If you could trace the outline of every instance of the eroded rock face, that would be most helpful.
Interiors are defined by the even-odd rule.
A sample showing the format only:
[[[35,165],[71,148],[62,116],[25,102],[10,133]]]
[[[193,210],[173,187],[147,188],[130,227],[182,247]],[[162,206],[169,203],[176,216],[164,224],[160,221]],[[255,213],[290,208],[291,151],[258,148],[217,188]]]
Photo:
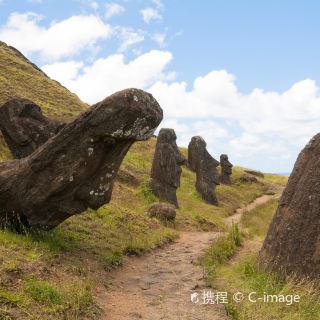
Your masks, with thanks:
[[[43,115],[40,107],[31,101],[26,99],[12,99],[0,107],[0,129],[9,148],[14,158],[19,159],[27,156],[34,152],[37,148],[43,144],[50,138],[57,134],[59,130],[61,130],[64,124],[47,118]]]
[[[316,134],[309,142],[299,155],[282,196],[276,213],[270,225],[268,233],[260,253],[259,258],[260,264],[269,270],[277,272],[284,276],[294,274],[301,278],[307,277],[316,280],[320,280],[320,134]]]
[[[178,203],[176,195],[176,189],[180,186],[181,166],[186,163],[186,159],[180,152],[176,143],[176,135],[173,129],[163,128],[159,132],[152,166],[150,187],[152,191],[157,197],[163,201],[166,201],[178,207]]]
[[[194,136],[191,140],[188,146],[188,165],[190,169],[196,173],[196,182],[195,186],[197,191],[201,194],[202,198],[207,202],[214,205],[218,205],[218,201],[215,193],[215,189],[218,184],[219,186],[219,176],[217,168],[219,166],[219,162],[210,155],[206,148],[206,143],[203,138],[199,136]]]
[[[176,213],[175,206],[167,203],[153,203],[148,209],[148,213],[150,217],[154,217],[162,221],[174,221],[176,217]]]
[[[54,227],[72,215],[80,213],[89,208],[96,209],[110,201],[115,177],[123,159],[132,144],[138,140],[145,140],[151,137],[163,116],[161,108],[155,99],[149,94],[141,90],[133,89],[128,89],[112,95],[89,109],[72,122],[68,124],[58,133],[41,146],[29,156],[23,159],[0,163],[0,222],[4,223],[4,221],[18,215],[21,220],[31,227],[49,229]]]
[[[221,174],[220,175],[220,182],[224,184],[231,184],[231,180],[232,170],[233,165],[229,162],[228,157],[228,155],[224,154],[223,153],[220,157]]]

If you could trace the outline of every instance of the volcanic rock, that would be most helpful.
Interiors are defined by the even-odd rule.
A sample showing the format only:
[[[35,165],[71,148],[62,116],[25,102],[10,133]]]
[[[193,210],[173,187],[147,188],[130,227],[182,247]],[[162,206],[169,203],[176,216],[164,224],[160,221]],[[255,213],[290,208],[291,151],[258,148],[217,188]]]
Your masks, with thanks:
[[[0,224],[4,224],[14,222],[18,220],[29,227],[49,229],[56,226],[72,215],[79,214],[88,208],[97,209],[110,201],[114,182],[121,162],[132,144],[138,140],[145,140],[151,137],[163,116],[161,108],[155,99],[149,94],[141,90],[133,89],[128,89],[114,94],[93,106],[61,130],[26,158],[0,163]]]

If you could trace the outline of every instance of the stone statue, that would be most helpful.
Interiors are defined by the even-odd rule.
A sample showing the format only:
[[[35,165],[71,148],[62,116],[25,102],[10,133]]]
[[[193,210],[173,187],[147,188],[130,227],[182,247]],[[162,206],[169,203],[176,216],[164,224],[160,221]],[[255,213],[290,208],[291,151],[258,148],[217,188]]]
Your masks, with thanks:
[[[294,275],[295,278],[303,279],[320,280],[320,174],[320,134],[316,134],[310,141],[301,152],[297,159],[287,185],[280,200],[278,208],[271,223],[262,248],[259,255],[259,263],[268,270],[276,272],[283,276],[287,276]]]
[[[151,181],[150,186],[153,193],[163,201],[166,201],[178,207],[178,203],[176,195],[176,190],[180,185],[180,177],[182,171],[180,167],[181,165],[186,163],[186,159],[180,152],[176,143],[176,135],[173,129],[163,128],[159,131],[151,172]]]
[[[196,182],[195,186],[197,191],[201,194],[202,198],[207,202],[214,205],[218,205],[218,201],[215,193],[215,189],[218,184],[219,186],[219,176],[217,168],[219,166],[219,162],[211,156],[208,152],[206,148],[206,143],[203,138],[199,136],[194,136],[191,140],[188,146],[188,165],[190,169],[196,173]]]
[[[31,101],[26,99],[12,99],[0,107],[0,129],[7,144],[14,158],[18,159],[26,157],[35,151],[39,146],[43,144],[51,137],[58,133],[62,128],[64,124],[47,118],[43,115],[40,107]]]
[[[114,181],[122,161],[131,145],[136,141],[150,138],[161,121],[163,116],[162,110],[152,95],[137,89],[128,89],[116,93],[96,104],[76,118],[73,122],[66,124],[64,128],[28,156],[22,159],[4,162],[0,162],[0,225],[19,226],[18,221],[28,227],[43,229],[53,228],[71,216],[83,212],[88,208],[97,209],[110,201],[112,193]]]
[[[229,162],[228,157],[228,155],[224,154],[223,153],[220,157],[220,164],[221,168],[220,181],[222,184],[231,184],[231,180],[232,170],[233,165]]]

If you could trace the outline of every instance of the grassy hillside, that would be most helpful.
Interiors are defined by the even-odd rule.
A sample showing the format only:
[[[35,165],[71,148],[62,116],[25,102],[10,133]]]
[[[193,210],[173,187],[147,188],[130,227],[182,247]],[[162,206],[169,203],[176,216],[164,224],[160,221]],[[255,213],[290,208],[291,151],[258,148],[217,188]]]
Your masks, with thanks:
[[[195,174],[183,167],[181,187],[177,192],[180,205],[176,223],[165,225],[147,216],[146,210],[149,205],[157,200],[148,187],[152,159],[156,140],[152,139],[147,142],[136,143],[125,158],[121,168],[121,173],[115,186],[111,203],[96,211],[90,210],[80,215],[72,217],[51,232],[19,235],[6,230],[0,230],[0,319],[94,319],[99,317],[100,311],[95,302],[95,293],[98,288],[108,288],[111,284],[107,274],[110,269],[122,264],[127,255],[140,255],[149,250],[163,245],[177,236],[180,230],[225,230],[223,218],[233,213],[236,208],[247,204],[260,195],[268,191],[270,187],[284,178],[272,175],[268,175],[258,183],[250,184],[241,183],[239,179],[244,170],[238,167],[234,167],[234,184],[230,186],[219,186],[217,192],[220,205],[216,207],[204,203],[195,190]],[[87,107],[74,95],[54,81],[50,79],[15,50],[0,42],[0,103],[17,96],[28,98],[39,104],[48,116],[68,120]],[[10,154],[0,138],[0,161],[10,159]]]

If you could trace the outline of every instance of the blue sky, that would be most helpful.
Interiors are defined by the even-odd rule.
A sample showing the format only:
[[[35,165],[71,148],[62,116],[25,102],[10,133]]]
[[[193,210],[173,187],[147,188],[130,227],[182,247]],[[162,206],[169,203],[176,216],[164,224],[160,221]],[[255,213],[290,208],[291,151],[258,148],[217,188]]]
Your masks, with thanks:
[[[93,103],[124,87],[134,86],[152,92],[165,111],[163,126],[175,127],[180,145],[186,145],[193,135],[202,135],[213,155],[218,158],[220,153],[228,153],[232,162],[245,166],[272,172],[286,172],[291,170],[298,153],[311,137],[319,131],[320,117],[319,79],[320,47],[317,40],[320,32],[320,1],[275,1],[213,0],[209,1],[155,0],[120,0],[116,1],[86,0],[55,1],[51,0],[0,0],[0,39],[18,48],[49,75],[62,83],[88,103]]]

